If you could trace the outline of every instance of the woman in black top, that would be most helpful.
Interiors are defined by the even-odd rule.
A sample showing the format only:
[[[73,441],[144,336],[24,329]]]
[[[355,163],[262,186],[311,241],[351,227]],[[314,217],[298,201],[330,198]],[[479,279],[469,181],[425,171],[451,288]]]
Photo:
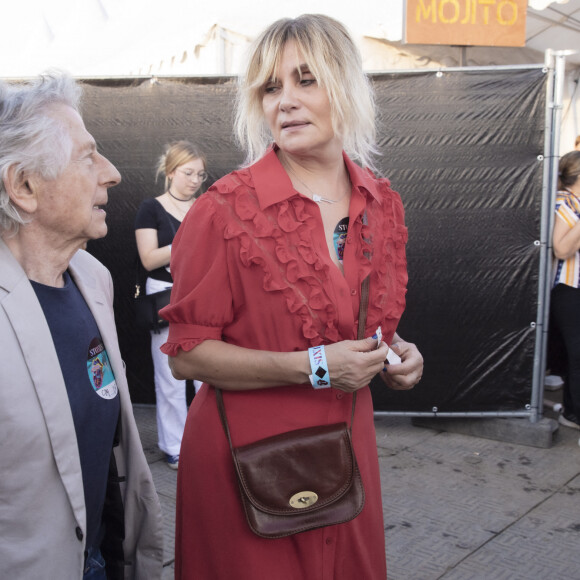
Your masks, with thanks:
[[[135,231],[137,246],[141,262],[148,273],[146,288],[147,294],[158,292],[172,286],[173,282],[170,271],[171,244],[181,222],[201,192],[201,185],[207,178],[205,156],[196,146],[187,141],[178,141],[167,146],[159,161],[156,175],[165,174],[165,190],[163,194],[155,198],[146,199],[139,208],[135,222]],[[167,356],[158,349],[167,340],[168,328],[163,328],[160,334],[151,333],[151,343],[156,394],[158,437],[160,449],[165,453],[168,466],[177,470],[181,442],[187,411],[185,388],[185,381],[178,381],[172,375],[168,365]]]

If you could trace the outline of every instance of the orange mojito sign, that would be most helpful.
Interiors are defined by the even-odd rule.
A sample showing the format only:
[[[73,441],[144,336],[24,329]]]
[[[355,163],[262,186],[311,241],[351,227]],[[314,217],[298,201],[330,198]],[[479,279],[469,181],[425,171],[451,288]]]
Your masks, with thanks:
[[[405,29],[405,42],[412,44],[433,44],[491,46],[525,46],[525,27],[527,0],[406,0]]]

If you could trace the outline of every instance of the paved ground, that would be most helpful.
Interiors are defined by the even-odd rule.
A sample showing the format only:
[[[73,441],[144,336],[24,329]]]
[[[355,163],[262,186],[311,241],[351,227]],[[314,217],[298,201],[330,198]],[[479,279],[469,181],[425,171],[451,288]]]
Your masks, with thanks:
[[[580,580],[580,449],[578,442],[580,432],[561,426],[555,433],[553,447],[545,449],[512,444],[414,426],[409,418],[388,417],[375,420],[382,480],[388,574],[390,580]],[[155,407],[135,406],[135,412],[145,450],[162,504],[165,518],[166,562],[164,580],[173,578],[174,521],[176,473],[166,466],[156,444]],[[555,417],[550,410],[545,416]]]

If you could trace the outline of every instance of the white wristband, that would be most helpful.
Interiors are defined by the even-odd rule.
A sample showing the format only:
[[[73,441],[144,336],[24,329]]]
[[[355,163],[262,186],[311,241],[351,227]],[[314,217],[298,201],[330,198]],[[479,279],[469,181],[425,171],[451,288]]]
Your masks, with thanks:
[[[327,361],[326,360],[324,345],[319,345],[321,346],[312,347],[308,349],[310,364],[312,373],[309,378],[313,388],[318,389],[331,387]]]

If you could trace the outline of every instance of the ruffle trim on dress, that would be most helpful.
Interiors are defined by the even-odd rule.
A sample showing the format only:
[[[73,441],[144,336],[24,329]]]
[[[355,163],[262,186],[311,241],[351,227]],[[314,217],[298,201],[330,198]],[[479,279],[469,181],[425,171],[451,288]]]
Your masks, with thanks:
[[[168,341],[161,346],[160,350],[169,356],[177,356],[180,350],[189,351],[208,339],[213,340],[221,340],[221,327],[211,327],[200,325],[193,325],[185,323],[172,323],[169,332]]]
[[[404,224],[404,215],[402,203],[399,196],[387,184],[385,195],[380,208],[375,200],[371,202],[367,211],[368,224],[363,224],[360,233],[360,242],[357,246],[357,260],[362,264],[361,273],[363,280],[371,268],[371,262],[374,269],[371,279],[371,291],[367,319],[367,326],[372,328],[384,322],[395,330],[406,304],[405,297],[408,278],[405,248],[408,238],[408,231]],[[375,244],[372,236],[373,232],[382,232],[383,236],[382,245]]]
[[[263,289],[267,292],[282,292],[289,312],[300,317],[303,336],[313,345],[341,340],[337,327],[337,310],[324,288],[330,286],[329,266],[322,261],[313,247],[313,233],[315,221],[306,210],[304,200],[297,198],[281,202],[263,210],[259,206],[257,198],[251,189],[246,171],[235,173],[233,188],[220,188],[215,197],[230,214],[225,221],[224,237],[228,240],[236,239],[239,245],[240,259],[244,267],[259,266],[263,272]],[[226,199],[230,194],[236,196],[232,203]]]

